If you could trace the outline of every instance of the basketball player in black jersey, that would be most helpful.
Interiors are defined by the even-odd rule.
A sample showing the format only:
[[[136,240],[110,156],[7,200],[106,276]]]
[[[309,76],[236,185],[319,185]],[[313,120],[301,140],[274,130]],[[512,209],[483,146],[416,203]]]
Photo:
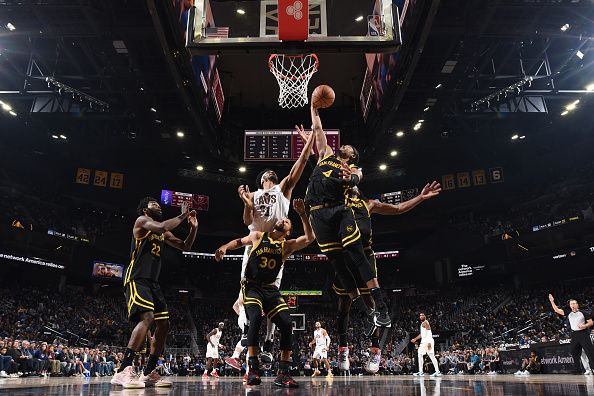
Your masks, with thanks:
[[[237,249],[243,246],[252,246],[244,277],[241,283],[244,303],[250,324],[248,332],[248,360],[249,368],[248,385],[257,385],[261,383],[258,358],[259,348],[258,335],[262,321],[262,312],[275,323],[281,333],[280,345],[281,355],[278,375],[274,383],[278,386],[286,388],[294,388],[299,386],[290,376],[289,372],[292,349],[292,322],[288,311],[288,307],[274,282],[286,259],[293,253],[308,246],[315,238],[310,224],[305,212],[305,206],[303,200],[297,198],[293,203],[293,207],[300,216],[305,234],[295,239],[286,240],[292,230],[291,221],[287,218],[280,220],[276,223],[272,232],[266,232],[252,231],[248,236],[234,240],[220,247],[215,254],[215,260],[220,261],[229,249]]]
[[[431,183],[427,183],[419,195],[409,200],[396,205],[368,199],[362,195],[360,191],[357,187],[353,187],[349,193],[348,204],[351,208],[360,231],[364,250],[369,262],[372,266],[374,271],[375,277],[377,277],[377,270],[375,254],[372,248],[372,235],[371,214],[375,213],[383,215],[399,215],[408,212],[424,201],[439,195],[441,188],[440,184],[435,181]],[[380,331],[378,327],[375,323],[371,322],[365,332],[367,337],[371,337],[372,346],[370,358],[366,366],[367,372],[376,373],[379,369],[379,365],[381,356],[379,340]],[[339,309],[344,309],[350,306],[351,300],[342,286],[338,277],[335,277],[333,288],[335,292],[339,297]],[[374,308],[374,302],[371,297],[369,289],[364,281],[355,273],[358,290],[362,299],[369,308]]]
[[[127,309],[129,320],[136,325],[132,333],[119,371],[113,378],[111,383],[121,385],[125,388],[139,388],[151,386],[163,387],[171,386],[171,382],[160,379],[155,369],[158,358],[163,351],[169,326],[169,315],[163,294],[158,283],[161,267],[161,254],[165,243],[180,250],[189,250],[193,245],[196,235],[198,224],[195,211],[188,211],[188,205],[183,203],[180,216],[163,221],[161,208],[157,200],[149,196],[140,201],[137,210],[139,216],[134,223],[130,262],[124,274],[124,284]],[[154,336],[151,338],[150,353],[147,364],[140,379],[134,373],[132,366],[134,356],[141,348],[146,339],[149,329],[154,322],[155,326]],[[176,237],[170,232],[186,220],[190,224],[190,232],[184,241]]]
[[[375,325],[389,327],[391,324],[387,306],[384,302],[376,275],[364,252],[360,232],[352,210],[348,205],[348,194],[350,189],[358,184],[362,176],[361,170],[356,166],[359,156],[357,150],[349,145],[342,145],[336,155],[327,143],[318,110],[312,106],[311,113],[313,132],[319,156],[317,165],[310,178],[305,200],[310,209],[310,219],[320,250],[328,257],[345,292],[353,302],[359,300],[358,308],[366,312]],[[339,351],[339,369],[348,371],[347,329],[351,304],[345,307],[339,305],[337,320],[337,327]],[[359,277],[363,279],[374,303],[374,309],[368,309],[360,298],[356,280]]]

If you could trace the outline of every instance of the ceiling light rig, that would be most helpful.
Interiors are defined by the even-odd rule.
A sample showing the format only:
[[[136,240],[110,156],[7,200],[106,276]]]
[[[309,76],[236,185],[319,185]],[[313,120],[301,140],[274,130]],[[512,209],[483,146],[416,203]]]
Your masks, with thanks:
[[[522,88],[526,85],[531,86],[533,80],[533,76],[526,76],[521,80],[507,87],[492,93],[482,98],[475,101],[470,104],[471,112],[479,111],[482,105],[485,104],[490,108],[491,102],[499,102],[501,97],[505,98],[509,95],[520,95]]]
[[[55,90],[57,90],[60,95],[66,94],[70,94],[74,100],[81,102],[87,102],[90,108],[92,108],[101,112],[109,111],[109,104],[83,92],[78,90],[63,83],[59,81],[52,77],[46,77],[45,81],[47,82],[48,88],[52,88]]]

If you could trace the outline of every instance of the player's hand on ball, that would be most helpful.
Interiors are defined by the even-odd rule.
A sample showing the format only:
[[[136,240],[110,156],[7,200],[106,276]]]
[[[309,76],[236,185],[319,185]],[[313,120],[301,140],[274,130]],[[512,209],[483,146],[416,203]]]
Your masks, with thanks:
[[[293,202],[293,207],[296,212],[300,215],[304,214],[305,212],[305,205],[303,199],[299,199],[301,198],[297,199],[294,199]]]
[[[226,253],[226,249],[223,247],[221,247],[217,249],[215,253],[215,260],[218,262],[220,262],[225,255]]]
[[[342,179],[347,182],[351,180],[352,170],[347,164],[342,163],[340,172],[341,176]]]
[[[441,191],[441,187],[439,183],[435,181],[434,180],[431,184],[427,183],[421,192],[421,198],[425,200],[433,197],[438,195]]]
[[[192,228],[196,229],[198,227],[197,212],[194,210],[193,210],[189,212],[188,222]]]

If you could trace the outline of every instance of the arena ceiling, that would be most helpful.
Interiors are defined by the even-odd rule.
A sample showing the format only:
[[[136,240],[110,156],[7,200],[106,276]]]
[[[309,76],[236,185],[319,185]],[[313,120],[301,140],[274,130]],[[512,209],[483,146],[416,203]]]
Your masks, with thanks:
[[[259,68],[261,77],[268,74],[257,58],[221,57],[221,78],[228,101],[221,126],[208,117],[200,106],[201,100],[170,3],[152,0],[136,1],[45,0],[30,2],[4,0],[0,20],[0,99],[11,104],[18,116],[0,115],[14,145],[70,160],[96,157],[123,167],[132,165],[135,152],[160,149],[159,166],[174,170],[194,168],[199,162],[215,172],[238,169],[243,153],[241,132],[245,127],[267,128],[298,119],[308,120],[307,114],[279,110],[273,106],[277,88],[273,80],[262,85],[245,70]],[[371,180],[407,174],[438,175],[441,169],[461,167],[487,162],[492,166],[504,153],[521,163],[524,154],[511,146],[510,137],[517,132],[528,138],[521,144],[537,152],[551,146],[552,133],[573,123],[575,129],[592,130],[591,117],[581,110],[593,102],[585,87],[594,81],[592,44],[594,9],[591,1],[435,0],[425,3],[424,18],[406,44],[406,54],[397,66],[396,82],[388,92],[382,109],[368,124],[362,121],[357,99],[365,67],[364,59],[339,64],[330,55],[324,62],[342,78],[334,80],[340,94],[336,109],[327,113],[329,122],[344,130],[343,141],[356,143],[364,152],[363,163]],[[510,98],[541,97],[547,112],[503,112],[500,106],[508,101],[500,97],[474,109],[471,103],[520,81],[527,76],[534,77],[529,86],[523,85],[520,94],[510,93]],[[108,110],[102,112],[46,83],[47,76],[110,105]],[[565,105],[579,99],[581,103],[571,118],[560,116]],[[313,85],[332,77],[321,73]],[[378,171],[378,164],[386,163],[388,172]],[[420,119],[424,120],[418,132],[412,129]],[[68,138],[66,147],[59,137],[63,133]],[[259,171],[248,166],[248,176]],[[399,130],[405,132],[402,138],[394,136]],[[176,136],[178,131],[184,132],[183,139]],[[10,21],[16,30],[6,28]]]

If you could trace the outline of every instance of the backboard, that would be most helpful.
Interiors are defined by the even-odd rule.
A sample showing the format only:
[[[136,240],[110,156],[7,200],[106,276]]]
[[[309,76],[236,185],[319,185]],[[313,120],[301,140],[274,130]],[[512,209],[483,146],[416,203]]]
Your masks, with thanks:
[[[194,55],[237,53],[269,53],[300,54],[326,52],[391,53],[396,52],[401,43],[398,13],[398,9],[391,0],[269,0],[247,1],[195,0],[188,22],[186,42],[189,51]],[[298,26],[305,27],[305,32],[296,36],[287,35],[287,26],[293,32]]]

